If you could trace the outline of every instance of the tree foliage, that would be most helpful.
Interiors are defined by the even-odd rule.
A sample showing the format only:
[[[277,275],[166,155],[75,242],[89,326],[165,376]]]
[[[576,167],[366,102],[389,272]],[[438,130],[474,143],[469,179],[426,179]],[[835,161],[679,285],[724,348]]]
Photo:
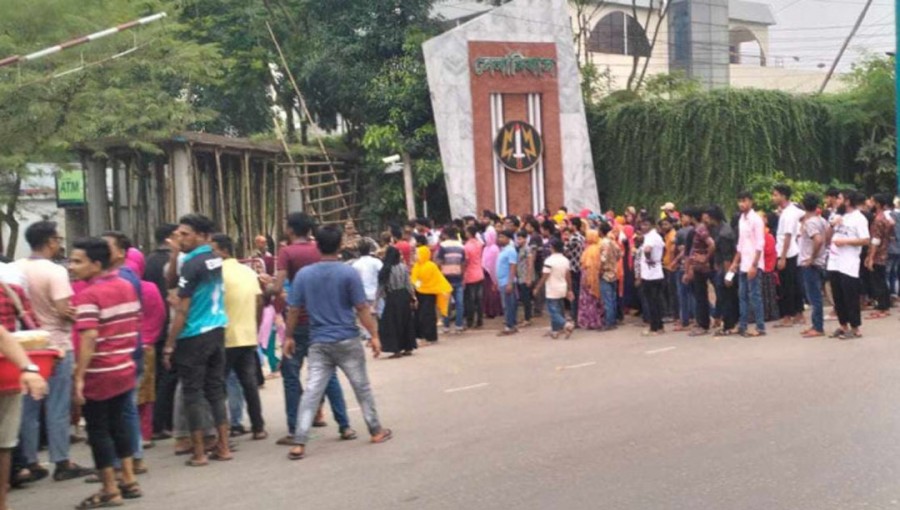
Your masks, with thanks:
[[[790,179],[828,182],[834,179],[850,182],[854,173],[857,149],[852,134],[834,121],[834,112],[823,98],[795,96],[779,92],[751,90],[719,90],[711,92],[690,95],[674,100],[652,99],[630,101],[605,108],[591,108],[589,121],[595,163],[603,206],[621,208],[627,205],[663,203],[670,200],[680,203],[709,203],[732,204],[735,193],[747,186],[751,177],[757,175],[770,176],[780,172]]]

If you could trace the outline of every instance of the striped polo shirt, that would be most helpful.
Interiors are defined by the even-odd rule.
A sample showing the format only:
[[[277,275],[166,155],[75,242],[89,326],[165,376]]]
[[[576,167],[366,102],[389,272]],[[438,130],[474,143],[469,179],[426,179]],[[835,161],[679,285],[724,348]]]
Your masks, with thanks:
[[[96,347],[86,370],[83,394],[86,399],[100,402],[134,389],[136,382],[136,365],[131,357],[138,343],[140,324],[140,303],[133,286],[129,282],[115,274],[106,274],[90,280],[88,287],[73,298],[73,305],[76,310],[75,330],[80,333],[90,330],[97,330]]]

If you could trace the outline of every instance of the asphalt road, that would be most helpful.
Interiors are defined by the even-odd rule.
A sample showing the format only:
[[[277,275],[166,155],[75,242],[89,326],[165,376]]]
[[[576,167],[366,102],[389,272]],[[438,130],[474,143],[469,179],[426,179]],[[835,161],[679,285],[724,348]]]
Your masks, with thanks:
[[[273,443],[285,430],[280,380],[269,381],[262,397],[272,439],[263,443],[240,438],[236,461],[198,469],[183,466],[183,457],[174,458],[170,441],[148,451],[150,473],[140,478],[146,498],[125,504],[132,509],[410,509],[689,509],[808,510],[900,508],[900,322],[896,317],[864,324],[865,339],[853,341],[799,339],[798,330],[773,330],[763,339],[696,339],[674,333],[658,338],[641,338],[639,328],[628,326],[607,334],[577,331],[570,340],[549,340],[537,326],[515,337],[497,338],[489,331],[442,339],[439,345],[419,350],[413,358],[369,362],[381,420],[395,431],[395,439],[383,445],[338,441],[336,428],[318,429],[304,461],[288,462],[285,449]],[[12,494],[11,505],[17,509],[70,508],[96,488],[77,481],[59,483],[44,481]],[[362,433],[366,429],[351,393],[347,395],[354,427]],[[75,460],[89,464],[89,453],[83,445],[74,449]]]

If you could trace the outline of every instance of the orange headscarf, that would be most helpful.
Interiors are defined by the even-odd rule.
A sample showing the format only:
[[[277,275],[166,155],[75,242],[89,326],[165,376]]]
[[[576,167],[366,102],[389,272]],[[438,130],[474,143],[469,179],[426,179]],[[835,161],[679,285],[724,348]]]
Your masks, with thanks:
[[[596,298],[600,298],[600,281],[601,259],[600,238],[598,230],[588,230],[585,240],[585,249],[581,257],[582,274],[585,282],[582,288]]]

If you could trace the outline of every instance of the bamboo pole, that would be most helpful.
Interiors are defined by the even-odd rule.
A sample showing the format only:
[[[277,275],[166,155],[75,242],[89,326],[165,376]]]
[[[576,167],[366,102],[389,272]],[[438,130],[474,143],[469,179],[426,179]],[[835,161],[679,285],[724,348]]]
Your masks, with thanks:
[[[267,212],[268,208],[267,178],[268,174],[268,159],[263,158],[262,163],[262,183],[261,194],[262,198],[261,213],[261,218],[260,225],[264,235],[269,235],[270,231],[267,224],[268,220],[268,216]]]
[[[217,147],[215,150],[215,160],[218,184],[218,204],[220,227],[223,231],[227,231],[227,218],[225,212],[225,197],[224,188],[225,182],[223,176],[221,161],[221,150]]]

